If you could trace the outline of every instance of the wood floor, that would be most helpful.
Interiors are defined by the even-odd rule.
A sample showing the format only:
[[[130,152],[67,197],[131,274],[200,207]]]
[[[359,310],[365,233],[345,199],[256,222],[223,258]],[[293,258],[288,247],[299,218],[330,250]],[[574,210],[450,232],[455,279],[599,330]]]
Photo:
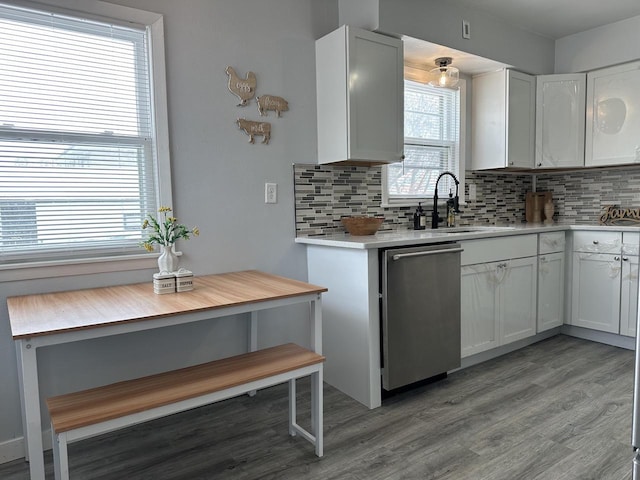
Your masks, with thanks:
[[[630,479],[632,453],[630,438],[634,352],[565,336],[558,336],[500,358],[450,375],[448,379],[388,398],[381,409],[369,410],[331,387],[325,386],[325,457],[317,459],[309,442],[287,436],[286,415],[287,408],[286,385],[261,391],[254,399],[245,396],[70,445],[71,479],[150,480],[242,479],[369,480],[395,479],[552,480],[558,479],[603,480]],[[28,479],[28,465],[22,460],[0,465],[0,478],[7,480]],[[309,413],[308,382],[302,381],[299,388],[299,417],[303,426]],[[53,478],[50,452],[46,453],[47,478]]]

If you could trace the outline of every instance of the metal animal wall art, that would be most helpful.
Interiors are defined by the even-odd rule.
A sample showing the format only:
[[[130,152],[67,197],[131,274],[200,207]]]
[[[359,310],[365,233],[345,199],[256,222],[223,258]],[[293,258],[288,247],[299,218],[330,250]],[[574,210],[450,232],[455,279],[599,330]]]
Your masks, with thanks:
[[[260,143],[268,144],[270,139],[271,133],[271,124],[267,122],[262,122],[247,120],[240,117],[236,122],[239,128],[245,132],[249,137],[249,143],[255,143],[254,136],[263,136],[263,141]]]
[[[248,71],[245,78],[240,77],[231,66],[226,66],[226,73],[228,76],[228,88],[231,93],[240,99],[239,107],[247,106],[256,93],[257,81],[255,73]],[[240,130],[244,131],[249,137],[249,143],[255,144],[255,136],[263,136],[262,144],[269,144],[271,133],[271,123],[258,121],[248,120],[244,118],[239,118],[235,121]],[[257,108],[260,116],[268,116],[268,111],[274,111],[279,119],[281,113],[289,110],[288,101],[283,98],[278,96],[266,94],[256,97]]]
[[[284,98],[278,96],[272,95],[262,95],[255,98],[258,106],[258,110],[261,116],[266,116],[269,109],[276,112],[277,117],[280,117],[281,112],[289,110],[288,103]]]
[[[255,95],[257,84],[256,74],[250,71],[246,73],[246,78],[239,77],[235,71],[230,65],[225,69],[228,76],[228,90],[240,99],[238,106],[246,106],[248,103]]]

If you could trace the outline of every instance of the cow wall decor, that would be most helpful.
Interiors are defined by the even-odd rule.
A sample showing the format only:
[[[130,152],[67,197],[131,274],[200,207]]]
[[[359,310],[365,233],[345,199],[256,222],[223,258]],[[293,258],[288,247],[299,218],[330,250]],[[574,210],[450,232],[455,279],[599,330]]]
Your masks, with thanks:
[[[263,136],[263,141],[260,143],[268,144],[270,139],[271,133],[271,124],[268,122],[262,122],[247,120],[243,118],[239,118],[236,122],[239,128],[246,133],[249,137],[249,143],[255,143],[254,136]]]

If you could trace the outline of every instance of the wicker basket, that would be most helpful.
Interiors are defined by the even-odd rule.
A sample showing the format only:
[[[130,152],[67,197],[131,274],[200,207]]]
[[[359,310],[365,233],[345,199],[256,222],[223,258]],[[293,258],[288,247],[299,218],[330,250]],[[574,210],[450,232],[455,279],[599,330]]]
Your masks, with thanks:
[[[384,218],[366,217],[362,217],[345,217],[341,218],[341,221],[348,233],[354,236],[358,236],[371,235],[375,234],[383,222]]]

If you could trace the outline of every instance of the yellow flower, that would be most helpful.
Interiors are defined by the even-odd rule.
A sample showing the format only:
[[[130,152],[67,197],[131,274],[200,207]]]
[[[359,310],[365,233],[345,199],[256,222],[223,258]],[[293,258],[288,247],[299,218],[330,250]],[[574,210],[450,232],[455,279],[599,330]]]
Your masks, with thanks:
[[[200,232],[197,227],[190,229],[184,225],[177,223],[177,218],[167,214],[172,211],[171,207],[163,206],[159,208],[160,215],[156,217],[150,214],[147,215],[142,224],[142,229],[151,230],[147,234],[147,238],[142,240],[139,244],[151,253],[154,249],[154,245],[170,246],[180,239],[188,240],[191,235],[198,236]]]

